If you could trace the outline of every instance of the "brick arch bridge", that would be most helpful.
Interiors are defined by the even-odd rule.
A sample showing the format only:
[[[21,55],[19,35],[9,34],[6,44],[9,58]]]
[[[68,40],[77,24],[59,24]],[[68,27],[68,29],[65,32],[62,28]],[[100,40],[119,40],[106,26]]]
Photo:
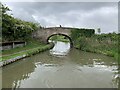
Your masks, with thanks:
[[[52,27],[48,28],[43,28],[38,30],[33,33],[33,37],[36,38],[45,43],[48,43],[48,40],[51,36],[56,35],[62,35],[66,37],[70,40],[71,46],[73,46],[73,43],[71,37],[70,38],[71,30],[73,28],[63,27]]]
[[[79,33],[81,33],[83,35],[87,35],[91,36],[91,35],[95,34],[95,30],[93,29],[88,29],[80,28],[82,29],[77,28],[63,27],[51,27],[47,28],[42,28],[34,32],[33,33],[32,37],[37,39],[45,43],[49,43],[46,41],[48,40],[50,36],[57,35],[62,35],[68,37],[69,41],[70,39],[71,46],[73,46],[73,42],[71,38],[71,30],[74,29],[79,30],[78,34]]]

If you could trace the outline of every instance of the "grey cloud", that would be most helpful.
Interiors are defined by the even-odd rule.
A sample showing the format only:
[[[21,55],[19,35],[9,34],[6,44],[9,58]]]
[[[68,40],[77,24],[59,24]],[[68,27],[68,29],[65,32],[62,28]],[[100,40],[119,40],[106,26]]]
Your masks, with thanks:
[[[34,11],[44,11],[45,13],[49,12],[47,13],[52,12],[57,13],[64,12],[72,10],[78,11],[77,10],[79,11],[80,10],[86,11],[91,10],[89,11],[103,7],[112,7],[116,6],[117,3],[113,2],[111,3],[105,2],[107,3],[103,2],[80,2],[82,3],[78,2],[74,2],[70,3],[66,2],[58,2],[60,3],[56,2],[10,2],[12,3],[8,3],[14,6],[16,8],[25,8],[23,9],[28,11],[26,12],[32,11],[34,14]]]
[[[79,27],[97,28],[99,27],[101,28],[103,32],[108,32],[117,31],[117,25],[118,13],[117,11],[118,7],[116,2],[75,2],[71,3],[65,2],[45,2],[10,2],[5,4],[11,7],[13,15],[18,18],[20,18],[24,20],[31,21],[36,21],[40,23],[44,26],[54,26],[62,24],[60,25],[64,26]]]

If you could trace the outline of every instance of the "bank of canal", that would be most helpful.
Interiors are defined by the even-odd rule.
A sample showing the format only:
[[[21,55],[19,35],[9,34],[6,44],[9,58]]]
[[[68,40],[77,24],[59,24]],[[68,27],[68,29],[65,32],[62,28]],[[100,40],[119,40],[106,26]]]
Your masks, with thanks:
[[[56,42],[54,48],[48,51],[43,52],[39,54],[33,55],[35,56],[25,58],[14,63],[8,65],[2,68],[2,80],[3,78],[2,87],[5,88],[117,88],[118,86],[118,78],[117,80],[118,73],[117,69],[118,69],[117,61],[112,57],[109,57],[104,55],[87,52],[82,51],[75,49],[74,48],[70,49],[70,43]]]
[[[35,44],[37,43],[33,44],[35,42],[32,42],[33,46],[32,44],[32,48],[31,45],[28,45],[24,47],[16,48],[12,50],[8,50],[4,51],[2,56],[1,57],[0,63],[0,67],[7,65],[16,61],[19,60],[23,59],[23,58],[31,56],[44,51],[47,50],[51,49],[52,47],[53,49],[54,44],[52,43],[45,45],[46,44],[41,44],[39,43],[38,45],[38,41],[36,46]],[[11,54],[10,53],[10,52],[15,52]],[[24,50],[25,49],[27,50]],[[10,54],[7,54],[8,53]]]

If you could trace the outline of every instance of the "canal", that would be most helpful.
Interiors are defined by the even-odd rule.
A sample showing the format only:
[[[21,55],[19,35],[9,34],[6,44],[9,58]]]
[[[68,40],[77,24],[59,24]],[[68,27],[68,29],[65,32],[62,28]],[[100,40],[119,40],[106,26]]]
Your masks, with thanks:
[[[68,43],[57,41],[55,44],[54,48],[48,51],[43,52],[39,54],[21,60],[6,66],[2,68],[2,80],[3,78],[2,87],[5,88],[117,88],[117,81],[118,83],[116,76],[117,78],[117,62],[114,58],[99,54],[91,53],[82,51],[75,49],[74,48],[70,49],[70,43]]]

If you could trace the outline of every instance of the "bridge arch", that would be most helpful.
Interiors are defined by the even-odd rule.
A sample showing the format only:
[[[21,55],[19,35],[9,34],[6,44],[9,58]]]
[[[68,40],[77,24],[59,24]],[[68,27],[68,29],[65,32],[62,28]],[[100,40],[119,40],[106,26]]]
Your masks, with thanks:
[[[56,35],[60,35],[64,36],[68,38],[70,42],[70,46],[72,49],[73,45],[73,42],[70,36],[69,36],[65,34],[59,33],[57,34],[53,34],[47,37],[47,43],[50,43],[48,41],[51,37]]]

